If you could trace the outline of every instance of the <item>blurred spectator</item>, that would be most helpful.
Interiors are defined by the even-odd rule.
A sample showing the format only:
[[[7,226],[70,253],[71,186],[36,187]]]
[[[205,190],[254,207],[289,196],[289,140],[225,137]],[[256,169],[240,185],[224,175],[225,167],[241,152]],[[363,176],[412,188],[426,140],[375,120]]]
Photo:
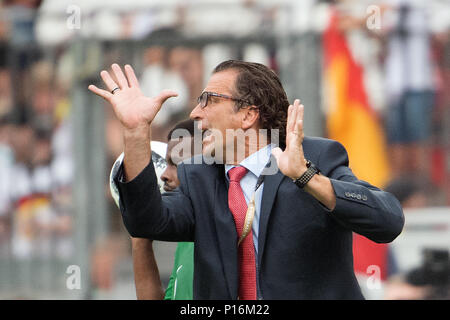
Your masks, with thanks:
[[[169,68],[180,75],[186,85],[189,97],[184,110],[180,114],[179,113],[173,121],[176,122],[187,117],[190,112],[197,104],[197,98],[199,94],[203,89],[203,65],[201,51],[195,48],[179,47],[175,47],[170,52],[168,62]]]
[[[55,92],[55,85],[53,79],[53,67],[49,62],[42,60],[33,64],[31,70],[31,99],[33,114],[33,125],[43,130],[52,130],[54,123],[54,113],[55,101],[54,96]],[[57,83],[56,87],[58,87]]]
[[[8,56],[9,48],[8,44],[9,30],[9,24],[7,23],[6,16],[5,12],[3,8],[4,4],[2,2],[0,5],[0,116],[2,117],[6,114],[10,112],[12,107],[12,89],[10,80],[10,76],[8,68]]]
[[[22,47],[30,45],[34,42],[34,22],[37,8],[41,5],[42,0],[4,0],[4,7],[7,12],[7,16],[10,23],[10,33],[11,31],[10,42],[13,47]]]
[[[7,194],[11,229],[11,249],[14,256],[21,259],[42,258],[47,257],[66,258],[72,255],[73,244],[70,239],[71,225],[71,166],[72,162],[70,128],[67,124],[67,112],[62,112],[62,103],[67,97],[68,91],[61,90],[65,82],[55,77],[54,65],[46,60],[34,60],[40,56],[38,48],[30,47],[28,42],[26,49],[20,47],[8,52],[8,56],[13,58],[9,67],[15,74],[14,83],[20,83],[20,86],[15,85],[15,106],[13,113],[17,119],[10,141],[14,157],[13,164],[9,173],[10,187]]]
[[[168,123],[173,122],[175,117],[179,114],[189,112],[185,108],[190,98],[189,95],[189,90],[185,82],[181,76],[169,63],[168,58],[171,54],[176,60],[177,50],[173,54],[166,49],[161,47],[153,47],[146,49],[144,56],[145,66],[140,81],[142,91],[147,96],[153,96],[165,89],[170,88],[178,93],[178,97],[168,100],[155,119],[154,125],[161,126]]]
[[[448,99],[443,99],[443,90],[445,79],[445,64],[443,54],[445,50],[442,46],[442,40],[448,39],[449,22],[444,18],[450,15],[449,7],[438,1],[430,1],[430,5],[414,0],[404,0],[388,1],[380,0],[375,5],[369,1],[338,1],[340,13],[340,28],[346,32],[354,55],[364,67],[365,72],[364,79],[371,105],[384,116],[384,123],[387,135],[392,176],[402,176],[406,174],[420,175],[423,181],[431,180],[436,186],[445,187],[445,176],[449,174],[444,165],[446,156],[445,132],[441,129],[447,124],[446,115],[442,106],[448,104]],[[434,197],[436,201],[428,203],[432,205],[445,203],[445,198]],[[378,28],[370,28],[369,23],[378,22]],[[380,12],[366,11],[371,7]]]
[[[3,179],[0,179],[0,253],[5,253],[10,230],[9,225],[9,212],[11,208],[11,205],[9,197],[9,191],[11,187],[11,181],[10,176],[14,161],[13,151],[10,145],[10,141],[13,127],[10,117],[4,116],[0,118],[0,175]]]
[[[116,230],[115,232],[111,232],[109,236],[99,240],[92,248],[91,259],[91,277],[92,283],[95,289],[101,292],[107,292],[112,290],[117,283],[117,279],[115,277],[117,271],[117,267],[121,260],[129,255],[129,239],[128,242],[125,236]]]
[[[12,88],[11,84],[10,73],[8,69],[1,67],[1,60],[0,62],[0,116],[4,116],[12,111]],[[2,48],[0,43],[0,60],[2,59],[1,54],[2,56]]]
[[[36,213],[34,210],[35,200],[32,196],[34,189],[31,170],[32,166],[33,149],[36,137],[33,129],[28,123],[29,119],[23,118],[14,126],[11,142],[14,154],[14,164],[10,173],[11,187],[9,195],[13,210],[12,213],[12,250],[14,255],[21,258],[30,257],[32,248],[35,226],[33,218]],[[48,203],[44,203],[44,208],[47,204]],[[39,199],[37,202],[42,203]]]
[[[403,176],[393,180],[385,187],[385,191],[392,193],[400,202],[404,209],[413,208],[421,208],[425,207],[429,205],[427,201],[427,191],[430,187],[424,185],[423,181],[421,181],[416,177],[407,176]]]
[[[427,175],[429,171],[430,156],[429,143],[430,145],[431,123],[434,103],[435,85],[433,81],[433,62],[431,58],[430,33],[427,12],[425,6],[412,0],[399,0],[389,2],[393,9],[386,12],[384,24],[389,33],[387,35],[387,46],[385,66],[385,80],[386,90],[389,107],[386,111],[386,126],[391,149],[393,172],[399,174],[416,172]]]
[[[29,259],[35,256],[43,258],[60,252],[58,241],[52,242],[61,232],[65,235],[68,231],[67,224],[67,218],[60,214],[52,202],[52,196],[54,181],[51,166],[52,155],[51,148],[51,131],[30,127],[30,119],[23,118],[14,126],[11,138],[11,145],[13,149],[14,161],[9,173],[10,186],[8,194],[9,207],[11,208],[11,247],[13,255],[20,259]]]

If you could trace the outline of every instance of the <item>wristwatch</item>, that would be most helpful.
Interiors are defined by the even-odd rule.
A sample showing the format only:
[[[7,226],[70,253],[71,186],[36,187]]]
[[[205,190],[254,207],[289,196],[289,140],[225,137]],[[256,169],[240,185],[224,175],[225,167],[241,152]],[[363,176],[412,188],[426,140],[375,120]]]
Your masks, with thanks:
[[[311,161],[307,160],[306,165],[307,169],[299,178],[295,179],[293,179],[293,181],[299,188],[303,189],[308,182],[312,179],[314,175],[320,173],[320,171]]]

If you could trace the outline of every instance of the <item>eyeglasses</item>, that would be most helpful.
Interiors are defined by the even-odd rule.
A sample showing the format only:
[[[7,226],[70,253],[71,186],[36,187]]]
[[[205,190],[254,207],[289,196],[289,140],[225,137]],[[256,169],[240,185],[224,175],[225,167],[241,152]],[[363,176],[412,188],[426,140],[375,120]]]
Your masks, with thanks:
[[[212,92],[204,91],[197,99],[197,103],[200,104],[200,105],[202,109],[206,107],[210,96],[232,100],[237,102],[244,103],[248,105],[251,105],[251,103],[245,100],[241,99],[234,98],[230,96],[216,93]]]

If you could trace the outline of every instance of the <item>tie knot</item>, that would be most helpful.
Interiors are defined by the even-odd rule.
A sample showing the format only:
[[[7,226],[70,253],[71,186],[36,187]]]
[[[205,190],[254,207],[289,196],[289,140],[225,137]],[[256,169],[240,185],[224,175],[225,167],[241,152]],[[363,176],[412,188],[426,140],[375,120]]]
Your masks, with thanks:
[[[245,167],[241,166],[237,166],[229,170],[228,174],[230,179],[230,182],[240,182],[240,181],[245,175],[248,171]]]

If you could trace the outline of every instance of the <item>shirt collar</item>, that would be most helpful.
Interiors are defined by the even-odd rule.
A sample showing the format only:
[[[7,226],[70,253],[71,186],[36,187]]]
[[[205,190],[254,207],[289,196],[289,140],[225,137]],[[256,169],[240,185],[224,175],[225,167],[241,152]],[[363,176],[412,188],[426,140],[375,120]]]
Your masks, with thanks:
[[[239,163],[239,165],[245,167],[257,177],[259,177],[267,164],[270,160],[271,152],[275,144],[269,144],[250,155]],[[225,164],[225,175],[228,180],[228,171],[237,165],[233,165]]]

